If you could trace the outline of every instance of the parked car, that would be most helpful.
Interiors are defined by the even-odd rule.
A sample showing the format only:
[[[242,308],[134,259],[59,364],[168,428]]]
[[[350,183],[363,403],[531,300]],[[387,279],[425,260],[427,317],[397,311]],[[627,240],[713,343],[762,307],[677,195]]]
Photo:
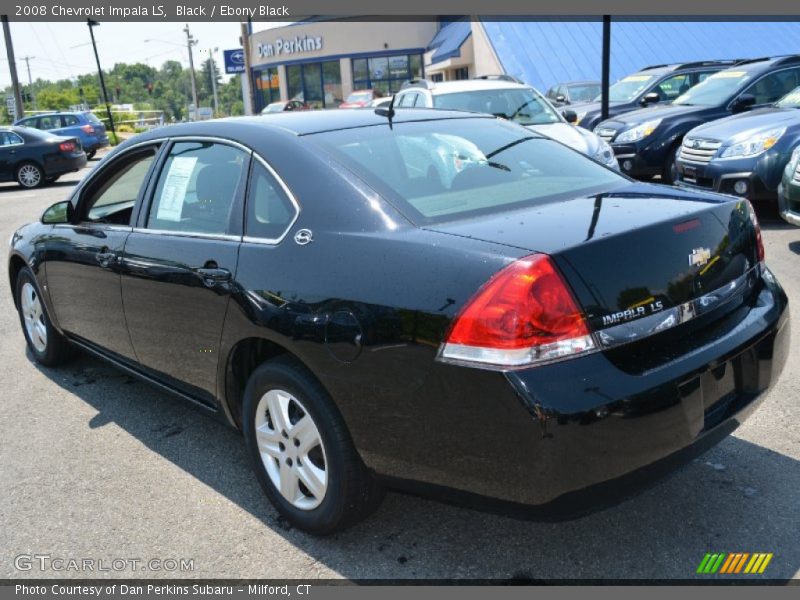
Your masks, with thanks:
[[[382,107],[388,107],[392,102],[394,95],[384,96],[373,100],[368,103],[367,107],[373,108]]]
[[[595,100],[601,93],[601,83],[598,81],[576,81],[572,82],[559,83],[549,89],[546,96],[551,103],[557,107],[579,103],[589,103]]]
[[[609,90],[609,119],[647,106],[670,102],[712,74],[735,65],[738,60],[714,60],[664,65],[649,66],[614,83]],[[578,125],[592,131],[602,121],[600,95],[591,102],[571,106],[578,116]]]
[[[505,77],[484,78],[437,83],[427,80],[419,79],[406,82],[395,96],[394,108],[432,108],[450,110],[466,110],[491,114],[517,123],[554,139],[614,169],[619,168],[612,149],[606,142],[593,133],[573,126],[570,122],[574,117],[573,111],[565,110],[563,114],[558,111],[534,88]]]
[[[291,100],[287,101],[279,101],[273,102],[264,107],[261,112],[262,115],[266,114],[284,112],[293,111],[310,110],[309,105],[299,100]]]
[[[93,112],[83,111],[85,112],[65,112],[41,114],[24,118],[17,121],[15,125],[38,129],[62,136],[77,137],[88,159],[92,159],[99,149],[110,145],[104,124]]]
[[[75,346],[172,392],[241,429],[257,479],[282,516],[299,528],[323,535],[352,524],[378,506],[384,484],[476,502],[487,499],[541,516],[568,516],[618,500],[668,466],[688,459],[730,433],[757,405],[783,369],[790,345],[787,297],[764,261],[760,231],[750,205],[742,199],[635,182],[536,132],[486,114],[422,110],[312,111],[184,124],[147,132],[119,146],[62,200],[12,236],[8,272],[30,356],[46,367],[63,363]],[[444,156],[453,164],[446,177],[439,167]]]
[[[357,90],[348,95],[348,96],[343,103],[339,104],[338,108],[361,108],[366,107],[369,103],[378,98],[382,97],[382,94],[376,90],[369,89],[367,90]]]
[[[611,144],[625,173],[638,178],[647,178],[660,175],[663,183],[673,183],[677,176],[677,156],[684,137],[689,131],[702,124],[756,108],[769,106],[800,84],[800,55],[756,59],[740,62],[734,67],[713,74],[666,106],[656,106],[631,112],[600,123],[594,131]]]
[[[800,143],[800,86],[773,105],[710,122],[692,129],[685,136],[677,158],[677,185],[701,188],[746,197],[751,200],[764,200],[775,202],[777,198],[777,190],[792,152]]]
[[[778,201],[779,211],[782,218],[789,223],[796,226],[800,226],[800,145],[794,149],[794,150],[784,170],[781,183],[778,188]]]
[[[15,181],[25,188],[35,188],[48,183],[53,183],[63,174],[76,171],[84,167],[88,158],[82,149],[78,138],[55,135],[35,129],[13,126],[0,128],[0,181]]]

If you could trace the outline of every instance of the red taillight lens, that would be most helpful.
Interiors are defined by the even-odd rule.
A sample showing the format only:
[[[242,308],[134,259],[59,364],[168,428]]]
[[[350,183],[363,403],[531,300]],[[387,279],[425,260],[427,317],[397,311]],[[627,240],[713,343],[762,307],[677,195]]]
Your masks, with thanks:
[[[764,262],[765,258],[765,250],[759,221],[752,205],[749,201],[746,201],[748,207],[749,215],[754,227],[756,236],[757,258],[759,262]]]
[[[95,128],[91,125],[88,124],[81,126],[81,130],[86,133],[91,135],[95,133]]]
[[[59,145],[59,149],[63,152],[71,152],[75,150],[75,144],[71,142],[64,142]]]
[[[472,362],[503,367],[523,366],[556,359],[593,350],[595,346],[583,315],[565,282],[548,255],[538,254],[513,262],[493,276],[465,306],[457,317],[440,351],[440,359],[461,362]]]

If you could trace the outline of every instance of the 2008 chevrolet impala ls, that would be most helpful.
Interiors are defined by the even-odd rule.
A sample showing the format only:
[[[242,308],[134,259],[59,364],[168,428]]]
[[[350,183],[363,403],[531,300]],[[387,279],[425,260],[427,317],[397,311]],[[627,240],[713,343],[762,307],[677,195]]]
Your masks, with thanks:
[[[786,360],[789,337],[787,297],[765,263],[759,225],[747,201],[635,182],[541,135],[494,117],[458,112],[377,110],[285,114],[172,126],[138,136],[113,151],[70,195],[12,236],[9,268],[10,282],[31,356],[44,365],[58,366],[77,346],[195,403],[241,429],[258,479],[268,497],[289,521],[308,531],[322,535],[353,524],[377,506],[387,485],[549,518],[574,515],[614,501],[732,431],[776,380]]]

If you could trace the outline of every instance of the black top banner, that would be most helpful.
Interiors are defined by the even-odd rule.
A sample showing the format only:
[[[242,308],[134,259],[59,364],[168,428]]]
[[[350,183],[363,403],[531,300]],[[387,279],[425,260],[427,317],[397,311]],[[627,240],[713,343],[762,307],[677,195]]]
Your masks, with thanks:
[[[717,18],[751,18],[788,17],[800,15],[800,3],[783,0],[705,0],[671,0],[667,2],[644,2],[632,0],[575,0],[545,1],[495,0],[488,2],[481,0],[405,0],[401,2],[376,4],[375,0],[301,0],[266,2],[255,0],[191,0],[175,3],[128,0],[40,0],[36,1],[0,0],[0,12],[11,20],[48,22],[97,20],[112,21],[244,21],[248,20],[261,21],[298,20],[312,16],[321,16],[345,18],[354,15],[374,15],[383,19],[387,17],[422,19],[443,15],[462,15],[469,14],[499,18],[533,16],[565,17],[570,16],[590,17],[605,14],[615,16],[646,16],[660,18],[712,17]]]

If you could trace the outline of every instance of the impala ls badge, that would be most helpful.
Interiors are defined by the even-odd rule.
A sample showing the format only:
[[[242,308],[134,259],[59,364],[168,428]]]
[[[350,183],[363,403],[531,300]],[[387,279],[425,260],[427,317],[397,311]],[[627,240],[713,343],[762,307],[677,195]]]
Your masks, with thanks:
[[[690,266],[701,266],[705,265],[709,261],[711,257],[711,253],[709,249],[705,248],[697,248],[692,251],[688,257]]]

